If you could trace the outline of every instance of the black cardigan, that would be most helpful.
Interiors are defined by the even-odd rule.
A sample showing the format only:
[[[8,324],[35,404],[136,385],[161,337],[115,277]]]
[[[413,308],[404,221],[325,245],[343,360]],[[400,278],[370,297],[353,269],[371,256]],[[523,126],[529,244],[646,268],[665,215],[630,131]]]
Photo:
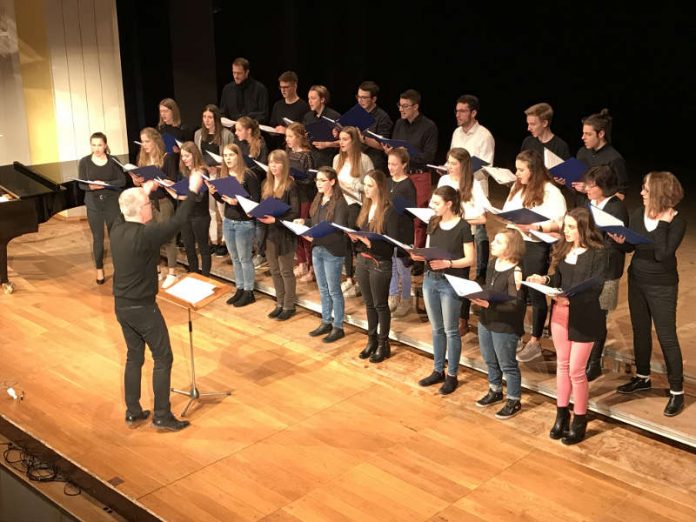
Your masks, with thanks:
[[[280,222],[281,220],[292,221],[300,216],[300,207],[298,193],[294,181],[279,200],[284,202],[291,207],[283,216],[277,217],[275,223],[269,225],[265,225],[265,241],[273,242],[276,246],[278,255],[284,255],[295,251],[297,243],[297,236],[284,225]]]
[[[600,308],[599,299],[606,276],[607,271],[608,257],[606,247],[597,249],[589,249],[578,256],[576,264],[572,265],[561,260],[556,268],[555,273],[551,275],[549,285],[553,287],[559,287],[566,290],[585,281],[594,277],[599,278],[598,285],[569,298],[569,304],[568,339],[577,342],[592,342],[606,336],[606,324],[604,312]]]

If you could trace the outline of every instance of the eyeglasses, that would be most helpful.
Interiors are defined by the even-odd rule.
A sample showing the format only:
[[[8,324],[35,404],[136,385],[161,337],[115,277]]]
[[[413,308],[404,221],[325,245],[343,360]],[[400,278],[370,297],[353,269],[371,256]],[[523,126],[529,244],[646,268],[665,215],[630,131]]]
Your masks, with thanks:
[[[400,109],[408,109],[414,106],[413,104],[403,104],[397,103],[397,108]]]
[[[356,99],[359,100],[368,100],[372,98],[372,96],[368,95],[366,96],[356,95]]]

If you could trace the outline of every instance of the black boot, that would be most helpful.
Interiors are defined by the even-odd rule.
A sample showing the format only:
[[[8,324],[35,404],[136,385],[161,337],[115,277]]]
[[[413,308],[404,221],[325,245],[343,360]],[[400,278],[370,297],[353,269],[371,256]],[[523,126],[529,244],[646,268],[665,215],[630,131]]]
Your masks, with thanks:
[[[383,340],[379,340],[378,345],[376,350],[369,359],[371,363],[378,363],[383,361],[391,356],[390,348],[390,344],[388,338]]]
[[[557,407],[557,413],[555,422],[549,434],[550,438],[558,440],[565,436],[568,432],[569,426],[570,415],[568,407]]]
[[[245,291],[241,288],[237,288],[237,289],[234,295],[229,298],[226,302],[227,305],[233,304],[239,300],[242,296],[244,292]]]
[[[366,346],[360,353],[358,358],[366,359],[373,355],[377,348],[378,343],[376,335],[374,336],[368,336],[368,342]]]
[[[568,445],[579,443],[584,439],[586,432],[587,420],[587,416],[574,414],[568,435],[562,438],[562,443]]]
[[[602,366],[601,362],[604,345],[603,339],[602,341],[595,341],[587,364],[586,371],[587,379],[590,383],[602,375]]]
[[[255,298],[253,290],[245,290],[237,301],[233,303],[233,306],[238,308],[243,307],[255,302]]]
[[[664,410],[664,415],[670,417],[678,415],[682,411],[684,407],[684,394],[682,393],[678,394],[670,393],[670,397],[667,405]]]

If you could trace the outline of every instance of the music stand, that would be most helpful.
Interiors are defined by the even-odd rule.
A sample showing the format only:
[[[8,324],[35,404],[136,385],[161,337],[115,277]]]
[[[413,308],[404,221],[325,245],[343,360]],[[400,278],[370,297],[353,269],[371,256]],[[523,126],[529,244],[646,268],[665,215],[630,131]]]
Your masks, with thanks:
[[[184,418],[193,402],[205,397],[224,396],[231,396],[231,391],[200,393],[196,381],[194,355],[193,334],[192,311],[197,311],[224,294],[229,292],[229,288],[224,284],[212,279],[195,273],[191,273],[182,278],[170,287],[159,294],[161,298],[176,305],[186,308],[188,313],[188,322],[190,357],[191,383],[189,390],[171,388],[172,392],[188,396],[189,400],[181,415]],[[206,286],[209,290],[205,291]]]

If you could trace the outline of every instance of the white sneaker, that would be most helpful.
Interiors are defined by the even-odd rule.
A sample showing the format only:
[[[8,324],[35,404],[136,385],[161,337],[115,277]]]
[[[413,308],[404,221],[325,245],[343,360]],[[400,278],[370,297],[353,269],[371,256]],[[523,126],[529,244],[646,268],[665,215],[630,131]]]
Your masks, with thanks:
[[[162,289],[166,289],[172,286],[177,280],[177,276],[172,274],[168,274],[164,280],[162,284]]]
[[[342,283],[341,284],[341,290],[344,294],[354,286],[354,282],[349,279],[347,279]]]
[[[517,354],[516,358],[518,362],[526,363],[531,361],[542,355],[540,342],[530,340],[521,351]]]
[[[405,300],[400,302],[393,313],[393,317],[398,318],[404,317],[409,313],[411,309],[411,305],[410,301]]]
[[[394,313],[396,309],[400,302],[400,297],[399,295],[395,295],[393,296],[389,296],[388,299],[388,304],[390,312]]]
[[[256,255],[252,258],[252,262],[255,269],[258,269],[264,266],[267,262],[266,258],[262,256],[258,255]]]

